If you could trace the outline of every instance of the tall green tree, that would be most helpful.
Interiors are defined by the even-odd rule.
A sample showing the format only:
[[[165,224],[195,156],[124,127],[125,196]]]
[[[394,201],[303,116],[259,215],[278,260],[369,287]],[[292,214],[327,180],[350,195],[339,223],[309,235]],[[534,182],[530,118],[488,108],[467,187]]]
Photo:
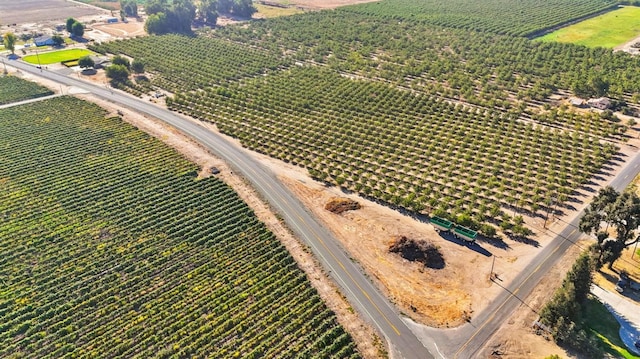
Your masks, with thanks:
[[[72,28],[75,22],[76,23],[77,21],[75,19],[70,17],[66,21],[66,30],[68,33],[72,33]]]
[[[131,64],[131,69],[134,73],[139,74],[141,74],[145,72],[145,61],[141,59],[134,59]]]
[[[125,66],[121,65],[114,64],[105,68],[106,74],[106,76],[112,80],[114,82],[126,82],[129,76],[129,72],[127,68]]]
[[[52,41],[54,42],[54,46],[60,46],[64,44],[64,38],[59,34],[54,34],[52,37]]]
[[[198,15],[201,21],[209,25],[215,25],[217,21],[218,16],[217,9],[218,4],[217,0],[201,0],[198,6]]]
[[[5,48],[10,50],[12,54],[14,54],[16,41],[17,41],[17,37],[12,32],[8,32],[4,34],[3,39],[3,44]]]
[[[134,0],[121,0],[120,3],[121,9],[125,16],[137,17],[138,15],[138,9],[137,2]]]
[[[168,2],[165,0],[147,0],[146,4],[145,5],[145,12],[149,15],[157,14],[161,12],[165,13],[168,9]]]
[[[624,249],[636,243],[640,238],[636,234],[635,230],[640,224],[640,197],[632,190],[619,193],[609,186],[601,190],[594,198],[581,219],[579,225],[580,231],[587,234],[595,234],[597,240],[598,262],[601,265],[607,262],[610,269],[613,264],[621,255]],[[615,231],[615,238],[609,238],[608,229],[612,227]],[[601,228],[604,223],[605,228]]]
[[[81,57],[78,61],[78,64],[80,68],[86,69],[93,68],[95,64],[94,60],[89,56],[89,55]]]
[[[74,35],[72,36],[81,37],[82,37],[84,33],[84,25],[79,22],[75,22],[72,26],[72,31],[70,32]]]
[[[113,65],[121,65],[127,68],[127,70],[129,70],[131,66],[130,61],[126,58],[120,55],[117,55],[113,57],[111,61]]]
[[[196,14],[196,8],[191,0],[175,0],[170,4],[163,0],[149,0],[147,3],[147,11],[150,15],[145,23],[145,30],[150,34],[180,33],[191,34],[191,26]]]

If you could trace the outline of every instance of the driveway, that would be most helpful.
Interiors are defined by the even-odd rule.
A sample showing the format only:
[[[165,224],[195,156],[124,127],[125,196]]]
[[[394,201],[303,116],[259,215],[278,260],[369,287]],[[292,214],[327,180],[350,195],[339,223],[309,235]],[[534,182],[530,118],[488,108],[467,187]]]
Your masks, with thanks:
[[[640,351],[634,345],[635,341],[640,339],[640,304],[630,300],[616,293],[607,291],[596,285],[592,285],[591,289],[591,293],[597,297],[614,316],[621,325],[619,334],[622,340],[630,351],[640,356]]]

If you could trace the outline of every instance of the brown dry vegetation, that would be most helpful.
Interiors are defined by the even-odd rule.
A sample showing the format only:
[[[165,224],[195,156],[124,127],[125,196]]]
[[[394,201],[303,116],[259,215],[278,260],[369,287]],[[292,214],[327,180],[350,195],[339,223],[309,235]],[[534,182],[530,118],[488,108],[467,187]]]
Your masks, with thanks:
[[[360,204],[352,199],[346,198],[331,198],[325,206],[325,209],[331,212],[336,214],[340,214],[346,211],[353,210],[357,210],[361,208]]]

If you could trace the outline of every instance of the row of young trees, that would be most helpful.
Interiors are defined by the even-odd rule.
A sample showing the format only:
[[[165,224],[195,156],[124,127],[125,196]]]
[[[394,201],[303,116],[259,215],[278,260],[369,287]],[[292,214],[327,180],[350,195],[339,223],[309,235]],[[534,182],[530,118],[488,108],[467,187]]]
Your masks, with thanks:
[[[565,345],[585,354],[590,358],[601,358],[603,353],[598,340],[590,329],[584,325],[583,319],[587,313],[585,313],[585,305],[587,301],[592,281],[592,274],[596,261],[591,257],[591,249],[580,255],[563,281],[561,287],[557,290],[552,298],[540,311],[540,321],[549,328],[555,341],[560,344]]]

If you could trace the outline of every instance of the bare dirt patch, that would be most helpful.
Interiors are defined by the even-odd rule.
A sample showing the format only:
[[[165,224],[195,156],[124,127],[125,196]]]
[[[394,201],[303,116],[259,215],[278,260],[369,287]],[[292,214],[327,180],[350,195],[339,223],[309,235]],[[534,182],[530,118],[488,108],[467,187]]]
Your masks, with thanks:
[[[129,19],[127,23],[121,22],[110,24],[96,24],[92,26],[95,29],[108,34],[115,38],[127,38],[146,35],[146,33],[144,30],[144,21],[138,21],[135,19]]]
[[[303,8],[310,9],[333,9],[338,7],[357,4],[377,1],[379,0],[316,0],[289,0],[287,3],[296,5]]]

